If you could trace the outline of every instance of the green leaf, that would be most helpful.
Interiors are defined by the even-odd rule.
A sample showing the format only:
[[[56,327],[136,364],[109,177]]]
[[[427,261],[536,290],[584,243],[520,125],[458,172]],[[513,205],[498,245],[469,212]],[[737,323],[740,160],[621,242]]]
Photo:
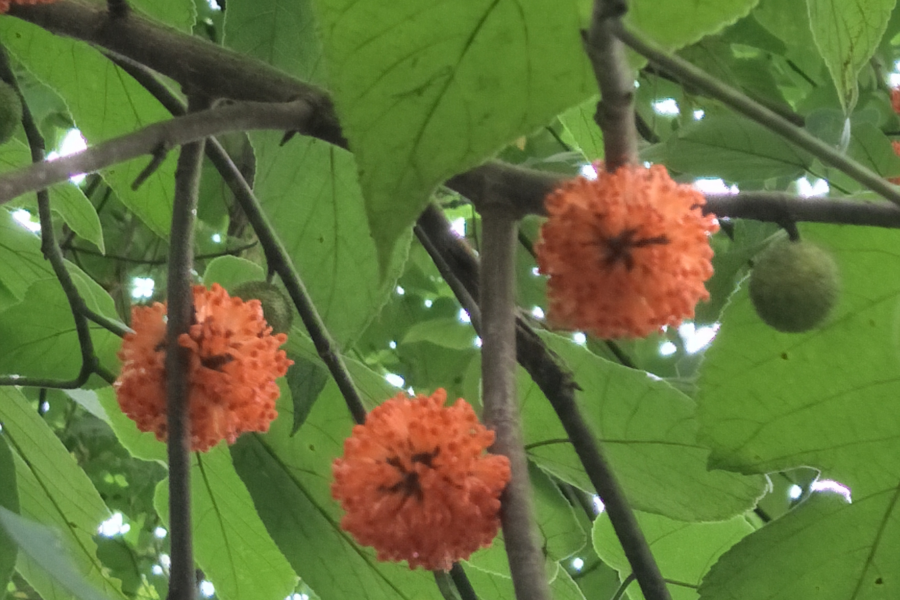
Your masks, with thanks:
[[[815,493],[800,506],[741,541],[722,557],[712,569],[700,588],[700,599],[705,600],[792,600],[802,598],[829,600],[895,598],[900,584],[897,571],[891,566],[900,552],[900,532],[896,518],[898,498],[895,488],[863,497],[854,494],[854,502],[849,505],[841,495],[832,493]]]
[[[669,139],[663,148],[655,147],[651,149],[653,160],[660,159],[672,170],[698,176],[720,177],[728,181],[763,180],[776,177],[797,177],[812,164],[812,158],[807,152],[797,148],[778,135],[758,124],[742,117],[713,115],[685,126]],[[652,159],[648,153],[645,158]]]
[[[92,538],[101,522],[109,517],[109,512],[93,485],[68,451],[21,393],[13,388],[0,388],[0,420],[3,424],[4,435],[14,453],[21,511],[20,516],[53,528],[60,532],[65,550],[72,558],[76,568],[90,583],[110,598],[124,598],[119,589],[118,582],[107,576],[95,553],[96,546]],[[46,600],[70,600],[71,596],[30,557],[20,554],[17,566],[18,571],[40,594]]]
[[[294,364],[289,367],[286,376],[286,382],[290,390],[293,403],[293,424],[291,433],[292,437],[305,422],[316,401],[329,380],[329,373],[319,362],[315,362],[299,356],[292,357]]]
[[[242,54],[260,59],[304,81],[317,84],[324,83],[325,77],[321,46],[315,27],[311,0],[294,0],[288,3],[281,0],[229,0],[226,13],[224,45]]]
[[[203,276],[203,284],[209,288],[213,283],[217,283],[227,290],[229,290],[246,281],[257,281],[265,279],[265,270],[257,264],[243,258],[232,256],[222,256],[214,259],[209,262]]]
[[[626,22],[633,25],[658,43],[675,49],[697,41],[706,35],[715,33],[745,16],[754,8],[759,0],[711,0],[685,3],[681,0],[637,0],[629,4],[629,10],[626,16]]]
[[[0,33],[9,51],[37,78],[52,88],[66,101],[76,125],[91,144],[140,129],[152,123],[170,118],[169,113],[145,90],[100,53],[85,43],[56,35],[18,19],[3,19],[0,23]],[[131,190],[132,183],[148,162],[150,157],[116,165],[104,171],[105,181],[115,189],[122,202],[159,236],[166,238],[170,226],[175,160],[169,156],[136,192]]]
[[[283,397],[278,404],[279,418],[274,421],[268,435],[243,435],[231,449],[235,467],[253,498],[256,509],[273,539],[301,578],[322,598],[358,598],[362,600],[425,600],[441,598],[431,574],[422,570],[412,571],[404,564],[378,562],[374,550],[356,545],[349,534],[340,529],[341,509],[330,493],[332,460],[342,453],[342,442],[350,433],[353,423],[335,384],[330,381],[315,404],[305,424],[295,436],[290,437],[293,424],[291,400]]]
[[[313,0],[322,34],[330,85],[343,128],[358,162],[366,209],[382,265],[387,265],[398,241],[419,214],[437,185],[451,176],[479,164],[511,140],[549,122],[557,113],[596,94],[596,85],[583,50],[580,32],[583,22],[578,0],[534,0],[525,3],[505,0],[421,4],[418,0],[400,0],[387,4],[379,0]]]
[[[760,0],[758,5],[753,12],[753,17],[766,29],[787,45],[796,45],[806,47],[810,47],[814,45],[809,19],[809,13],[805,3],[796,0],[788,2],[781,0]]]
[[[135,423],[123,413],[116,399],[116,394],[113,387],[106,387],[96,391],[97,397],[109,419],[109,424],[122,446],[133,456],[143,460],[167,463],[167,449],[165,443],[157,440],[153,433],[139,431]]]
[[[647,513],[636,513],[638,523],[664,578],[693,586],[699,586],[703,577],[720,556],[736,543],[755,530],[742,515],[726,521],[707,523],[686,523]],[[605,512],[594,521],[592,536],[594,549],[603,562],[616,569],[623,581],[633,571]],[[694,588],[669,584],[668,588],[673,600],[696,600],[698,595]],[[636,582],[628,587],[627,595],[630,599],[640,600],[644,598]]]
[[[23,518],[0,505],[0,525],[30,560],[39,565],[53,580],[79,600],[109,600],[90,585],[74,566],[58,537],[52,529]]]
[[[256,512],[252,499],[234,469],[226,446],[221,444],[207,453],[194,453],[191,468],[192,492],[191,505],[196,559],[208,578],[215,585],[216,595],[224,600],[235,600],[251,597],[279,599],[289,596],[295,585],[296,575],[273,542]],[[168,479],[158,485],[154,499],[154,507],[167,524],[169,517]]]
[[[444,319],[421,320],[411,326],[402,340],[402,344],[411,344],[419,342],[429,342],[436,345],[457,350],[464,350],[473,348],[477,336],[471,327],[455,318],[447,318]]]
[[[466,574],[478,597],[493,600],[516,600],[515,590],[511,579],[475,568],[467,568]],[[551,594],[554,600],[584,600],[584,596],[572,578],[565,571],[554,563],[548,573],[551,579]]]
[[[884,33],[897,0],[849,0],[837,2],[833,0],[807,0],[810,23],[814,40],[833,78],[845,114],[851,114],[858,98],[858,76],[862,68],[873,55]]]
[[[255,192],[301,276],[318,311],[338,344],[343,347],[355,340],[386,301],[402,271],[409,243],[408,235],[397,247],[384,271],[379,272],[372,226],[366,220],[353,155],[329,144],[309,138],[296,138],[282,148],[279,132],[252,135],[258,159]]]
[[[0,311],[21,301],[34,281],[54,277],[53,271],[41,254],[39,238],[16,222],[7,210],[0,210]]]
[[[603,135],[594,118],[597,106],[597,101],[593,99],[568,110],[561,114],[559,118],[579,149],[588,161],[594,161],[603,158],[604,154]]]
[[[897,308],[900,292],[900,256],[893,233],[873,228],[843,228],[839,226],[812,226],[801,229],[803,237],[833,252],[840,269],[844,293],[824,327],[802,334],[783,334],[763,325],[753,310],[745,288],[736,294],[722,316],[722,325],[701,367],[698,399],[701,440],[712,448],[711,465],[747,473],[763,473],[806,465],[822,469],[824,475],[841,481],[862,497],[894,487],[900,475],[900,463],[883,459],[900,451],[893,424],[900,420],[900,406],[889,400],[900,394],[900,381],[889,375],[896,369],[896,338]]]
[[[22,302],[11,307],[0,313],[0,339],[15,339],[17,343],[0,345],[0,373],[43,378],[69,379],[77,376],[82,364],[81,351],[70,306],[64,292],[56,279],[42,279],[34,283],[28,290]],[[107,366],[114,364],[116,350],[122,342],[118,337],[97,325],[92,325],[91,330],[96,353]],[[90,288],[98,288],[97,284],[83,276],[76,279],[76,283],[81,283]],[[94,292],[105,294],[102,288]]]
[[[543,339],[567,364],[581,390],[577,398],[583,417],[602,442],[602,447],[634,508],[686,521],[723,520],[748,510],[762,494],[766,486],[764,478],[744,478],[731,473],[707,470],[708,451],[696,441],[698,424],[694,416],[695,406],[693,401],[662,381],[651,379],[645,372],[626,368],[601,359],[579,346],[560,337],[547,335]],[[586,490],[593,489],[555,413],[542,393],[521,369],[518,386],[521,391],[524,434],[529,457],[547,471]]]
[[[0,433],[0,482],[4,482],[0,489],[0,508],[15,513],[19,513],[19,500],[16,479],[15,464],[4,434]],[[16,564],[18,552],[15,541],[0,527],[0,590],[4,590],[12,575]]]

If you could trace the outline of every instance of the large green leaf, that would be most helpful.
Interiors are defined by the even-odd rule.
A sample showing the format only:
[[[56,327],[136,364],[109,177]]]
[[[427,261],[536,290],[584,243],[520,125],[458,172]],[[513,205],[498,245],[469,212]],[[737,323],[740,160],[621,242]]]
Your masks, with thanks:
[[[109,512],[93,485],[57,437],[20,392],[13,387],[0,388],[0,419],[5,437],[14,453],[21,515],[31,520],[54,528],[60,532],[65,550],[72,558],[76,568],[87,580],[110,598],[124,598],[117,582],[108,576],[96,556],[96,546],[92,538],[101,522],[109,517]],[[20,554],[17,566],[19,572],[40,594],[45,600],[70,600],[72,596],[30,558]]]
[[[748,14],[759,0],[700,0],[686,3],[680,0],[637,0],[630,3],[626,20],[659,43],[676,48],[695,42],[706,35],[715,33]]]
[[[710,568],[725,551],[754,530],[743,516],[737,516],[727,521],[707,523],[688,523],[676,521],[657,515],[637,513],[638,522],[664,578],[679,584],[670,584],[668,588],[673,600],[697,600],[696,588]],[[621,580],[625,580],[632,570],[608,517],[605,513],[595,520],[592,536],[594,548],[604,563],[618,570]],[[632,583],[627,590],[628,597],[637,600],[643,600],[643,595],[637,583]]]
[[[0,432],[0,483],[0,507],[15,513],[19,513],[19,501],[16,480],[15,462],[4,435]],[[12,575],[17,559],[17,546],[5,531],[0,531],[0,589],[5,589]]]
[[[17,19],[3,19],[0,23],[0,33],[7,48],[40,80],[52,88],[66,101],[76,125],[91,144],[137,130],[151,123],[163,120],[170,116],[151,95],[96,50],[84,43],[50,33],[38,27]],[[105,179],[116,191],[122,202],[143,220],[152,231],[166,238],[170,226],[175,160],[169,156],[136,192],[131,190],[132,183],[148,162],[149,158],[136,160],[114,166],[104,171]]]
[[[31,377],[63,379],[76,377],[82,365],[81,350],[70,305],[57,279],[40,279],[29,288],[22,302],[0,312],[0,339],[15,340],[15,344],[0,344],[0,373]],[[115,365],[115,352],[122,342],[117,336],[97,325],[90,327],[95,353],[106,367],[111,368]],[[89,307],[96,309],[95,297],[111,301],[105,291],[89,279],[78,273],[75,279],[81,293]]]
[[[625,368],[597,357],[585,349],[560,337],[548,335],[544,338],[552,350],[558,353],[572,370],[579,388],[578,400],[582,415],[602,442],[602,446],[633,506],[639,509],[686,521],[727,519],[752,507],[766,487],[762,477],[744,478],[728,472],[707,470],[708,451],[696,441],[698,424],[694,416],[695,406],[693,401],[664,382],[652,379],[644,372]],[[587,490],[593,489],[556,415],[539,389],[524,372],[520,371],[519,384],[526,446],[531,459],[548,471]]]
[[[477,0],[468,2],[424,3],[414,0],[399,0],[387,4],[379,0],[314,0],[322,36],[330,84],[343,128],[357,159],[369,218],[382,264],[387,264],[398,239],[420,213],[436,185],[455,174],[480,163],[510,141],[546,123],[556,114],[597,92],[582,46],[580,28],[584,25],[577,0]]]
[[[279,133],[252,135],[258,158],[258,167],[255,187],[257,195],[300,274],[318,311],[336,340],[343,346],[355,340],[386,300],[402,270],[409,242],[408,234],[385,264],[385,270],[379,273],[373,229],[366,219],[353,156],[344,150],[314,139],[300,137],[281,147]]]
[[[801,598],[815,598],[819,600],[875,600],[896,598],[900,592],[900,578],[894,566],[900,553],[900,520],[897,515],[898,492],[897,487],[864,497],[854,496],[853,504],[848,504],[840,494],[816,493],[796,509],[744,539],[721,558],[705,579],[700,589],[701,600],[793,600]]]
[[[858,98],[858,74],[877,49],[897,0],[807,0],[810,22],[814,40],[833,78],[842,106],[847,114],[852,112]]]
[[[672,170],[698,176],[720,177],[728,181],[763,180],[776,177],[798,176],[812,164],[812,157],[806,152],[797,148],[763,126],[742,117],[726,115],[714,115],[684,126],[663,145],[652,148],[645,154],[645,159],[663,162]]]
[[[783,334],[764,326],[756,316],[744,289],[736,295],[722,317],[723,324],[701,370],[698,400],[702,439],[712,447],[711,465],[755,474],[805,465],[821,469],[824,477],[836,479],[851,488],[854,504],[845,507],[836,498],[818,502],[765,527],[727,556],[732,566],[716,572],[708,598],[781,598],[810,596],[813,588],[821,599],[890,598],[898,583],[893,569],[885,567],[900,546],[900,532],[897,528],[897,487],[900,480],[900,444],[895,425],[900,421],[900,380],[897,376],[897,311],[900,294],[900,257],[892,231],[819,226],[803,229],[803,236],[833,250],[842,274],[844,293],[832,316],[822,328],[803,334]],[[783,564],[771,588],[736,572],[759,573],[767,565]],[[764,594],[783,583],[784,595]],[[779,574],[792,573],[790,586]]]
[[[322,83],[325,79],[321,47],[316,30],[310,0],[293,0],[289,3],[282,0],[228,0],[224,42],[226,46],[243,54],[258,58],[303,80],[313,83]]]
[[[41,254],[39,238],[16,222],[8,210],[0,210],[0,311],[21,301],[34,281],[54,277],[53,271]]]
[[[193,0],[130,0],[131,4],[146,14],[167,24],[189,33],[195,22],[196,12]]]
[[[279,417],[266,435],[244,435],[231,449],[235,467],[253,498],[257,510],[272,537],[300,577],[324,600],[351,598],[366,600],[424,600],[441,598],[431,574],[421,570],[412,571],[404,564],[378,562],[374,550],[356,545],[349,534],[340,529],[341,509],[330,493],[332,460],[341,454],[343,439],[350,435],[352,421],[335,384],[331,381],[322,392],[301,429],[292,437],[291,401],[283,397],[278,404]]]
[[[467,577],[479,598],[494,600],[516,600],[515,590],[511,579],[475,568],[468,568],[466,572]],[[552,566],[553,572],[548,572],[551,577],[555,573],[550,585],[551,593],[554,600],[584,600],[584,596],[579,589],[577,585],[565,570],[554,564]]]
[[[237,600],[249,597],[279,599],[289,596],[295,585],[296,575],[268,534],[254,507],[252,499],[234,469],[226,446],[221,444],[207,453],[194,453],[191,470],[192,488],[191,504],[196,558],[207,577],[215,585],[216,595],[224,600]],[[167,523],[169,515],[168,479],[157,486],[154,502],[157,511]]]

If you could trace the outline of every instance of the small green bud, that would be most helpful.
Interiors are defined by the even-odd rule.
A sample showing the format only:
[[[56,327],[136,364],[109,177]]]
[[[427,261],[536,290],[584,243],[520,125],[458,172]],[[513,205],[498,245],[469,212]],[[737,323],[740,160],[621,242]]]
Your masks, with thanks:
[[[840,281],[838,267],[831,255],[820,247],[803,241],[784,241],[773,244],[758,257],[750,276],[749,295],[758,315],[766,324],[782,332],[805,332],[822,324],[838,301],[840,293]]]
[[[272,328],[274,333],[288,333],[293,319],[293,307],[289,299],[281,289],[270,283],[263,281],[250,281],[237,286],[230,295],[237,297],[245,301],[256,299],[260,300],[266,321]]]

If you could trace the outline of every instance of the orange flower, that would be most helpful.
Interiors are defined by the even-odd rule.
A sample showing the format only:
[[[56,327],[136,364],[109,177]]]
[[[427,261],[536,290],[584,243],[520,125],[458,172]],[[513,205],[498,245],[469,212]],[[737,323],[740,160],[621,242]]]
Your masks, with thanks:
[[[891,141],[892,149],[896,155],[900,156],[900,141]],[[900,176],[896,177],[888,178],[889,182],[900,185]],[[900,103],[900,90],[892,90],[898,93],[898,103]],[[895,111],[897,106],[895,105]],[[893,99],[893,93],[892,96]]]
[[[715,217],[702,215],[703,195],[692,187],[674,183],[663,166],[625,166],[610,174],[599,166],[597,179],[576,178],[567,182],[549,195],[545,201],[549,217],[542,227],[536,251],[540,272],[548,276],[549,320],[559,327],[587,331],[602,338],[643,337],[668,325],[678,325],[682,319],[693,317],[696,302],[710,297],[703,284],[713,273],[708,235],[717,230]]]
[[[891,102],[894,112],[900,114],[900,87],[896,88],[892,88],[890,95]]]
[[[248,431],[267,432],[270,422],[276,417],[275,402],[281,393],[274,379],[284,375],[292,361],[288,360],[284,351],[278,349],[287,339],[285,334],[271,335],[271,328],[265,323],[259,300],[246,302],[229,296],[217,283],[210,290],[198,285],[193,290],[196,322],[179,339],[179,345],[190,349],[189,394],[192,450],[206,451],[224,439],[233,444],[241,433]],[[133,333],[126,335],[118,355],[124,364],[115,385],[119,404],[125,414],[135,422],[141,431],[154,432],[159,440],[166,440],[165,339],[165,305],[157,303],[149,307],[135,307],[132,311]]]
[[[5,13],[8,11],[11,4],[26,5],[43,4],[47,4],[52,3],[58,0],[0,0],[0,14]]]
[[[332,494],[346,512],[341,522],[342,528],[351,533],[360,544],[374,546],[380,560],[408,561],[410,568],[418,566],[433,570],[449,570],[454,562],[491,543],[499,528],[500,495],[510,478],[509,460],[504,456],[482,454],[494,442],[494,433],[480,424],[471,406],[462,399],[445,408],[446,391],[439,388],[431,397],[419,396],[411,400],[402,392],[370,412],[364,425],[357,425],[344,444],[344,457],[334,460]]]

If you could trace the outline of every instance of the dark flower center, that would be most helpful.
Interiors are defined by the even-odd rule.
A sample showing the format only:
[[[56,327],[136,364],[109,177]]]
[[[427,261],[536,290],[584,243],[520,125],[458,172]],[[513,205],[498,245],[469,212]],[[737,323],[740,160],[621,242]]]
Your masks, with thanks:
[[[381,486],[379,491],[385,491],[391,493],[395,493],[399,492],[408,497],[415,497],[420,503],[423,499],[423,494],[419,479],[418,473],[415,469],[408,471],[398,457],[391,457],[386,459],[387,463],[392,466],[399,472],[400,478],[398,482],[390,486]],[[440,452],[440,448],[436,448],[431,452],[416,453],[411,456],[411,462],[424,464],[427,468],[434,468],[432,462],[434,458],[438,456]]]
[[[215,355],[201,358],[201,365],[206,368],[213,370],[220,371],[223,366],[233,361],[234,357],[229,354],[223,354],[221,355]]]
[[[641,239],[636,239],[637,229],[631,228],[623,231],[619,234],[602,240],[605,245],[603,260],[603,266],[609,269],[621,261],[628,271],[632,270],[635,264],[632,252],[634,249],[654,245],[663,245],[669,243],[669,239],[664,235]]]

